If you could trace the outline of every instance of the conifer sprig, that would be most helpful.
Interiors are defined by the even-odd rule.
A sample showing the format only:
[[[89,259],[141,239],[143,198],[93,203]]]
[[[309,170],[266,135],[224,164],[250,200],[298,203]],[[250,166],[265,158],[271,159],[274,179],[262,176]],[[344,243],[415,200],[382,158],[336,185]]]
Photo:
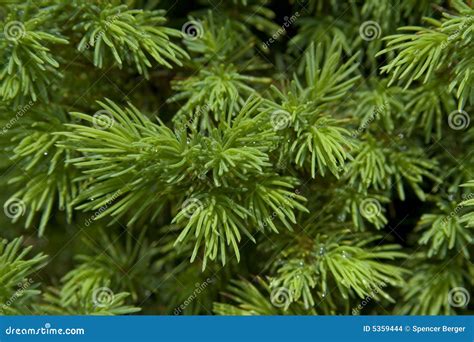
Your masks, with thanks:
[[[3,200],[5,236],[13,240],[0,245],[0,310],[6,314],[207,314],[234,315],[395,314],[463,314],[471,312],[472,273],[474,156],[472,147],[474,10],[471,0],[426,0],[345,2],[312,0],[283,2],[252,0],[178,2],[168,9],[168,2],[59,0],[15,2],[0,5],[0,135]],[[30,255],[31,248],[23,246],[22,234],[34,249],[53,256],[47,266],[44,253]]]

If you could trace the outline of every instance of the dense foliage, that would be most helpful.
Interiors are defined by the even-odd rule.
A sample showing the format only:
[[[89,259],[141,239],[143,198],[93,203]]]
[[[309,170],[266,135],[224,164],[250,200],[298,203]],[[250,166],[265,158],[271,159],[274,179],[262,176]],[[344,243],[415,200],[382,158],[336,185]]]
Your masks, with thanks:
[[[271,1],[267,0],[186,1],[148,0],[24,0],[0,4],[0,116],[2,227],[0,250],[0,314],[234,314],[238,315],[319,314],[467,314],[473,285],[474,201],[474,126],[469,119],[474,110],[474,3],[470,0]]]

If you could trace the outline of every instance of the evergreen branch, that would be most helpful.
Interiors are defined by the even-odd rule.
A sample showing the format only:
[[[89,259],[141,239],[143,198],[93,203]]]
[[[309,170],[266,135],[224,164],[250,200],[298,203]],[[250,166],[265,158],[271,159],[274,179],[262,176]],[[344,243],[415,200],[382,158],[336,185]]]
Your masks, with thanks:
[[[78,46],[79,51],[94,47],[94,65],[101,68],[111,57],[120,68],[125,63],[135,65],[138,72],[148,78],[148,69],[153,68],[150,59],[168,68],[172,68],[171,62],[181,66],[183,60],[189,57],[183,49],[171,42],[171,37],[182,37],[182,32],[163,26],[165,22],[164,11],[148,11],[128,9],[127,5],[113,6],[109,4],[104,6],[90,5],[86,6],[81,16],[81,22],[75,25],[74,29],[85,33]]]
[[[25,225],[27,229],[32,226],[37,213],[41,213],[41,218],[38,227],[38,232],[41,237],[51,217],[55,216],[56,208],[66,213],[68,223],[72,221],[72,203],[78,193],[78,184],[74,181],[78,174],[76,168],[71,165],[65,165],[64,160],[72,157],[72,152],[56,146],[59,138],[52,132],[63,129],[63,123],[67,121],[65,114],[61,109],[55,106],[56,111],[52,114],[45,117],[41,108],[34,108],[28,112],[28,117],[22,119],[22,126],[7,131],[5,137],[9,139],[8,148],[12,153],[11,160],[20,168],[20,172],[10,178],[8,183],[14,185],[17,189],[9,199],[11,201],[20,201],[24,210],[13,217],[14,223],[27,212]],[[25,107],[31,109],[32,105]]]
[[[28,259],[27,257],[33,246],[22,248],[23,238],[17,238],[9,242],[4,239],[0,243],[0,301],[2,304],[0,307],[0,313],[10,315],[31,314],[29,307],[35,296],[39,295],[40,291],[36,289],[38,286],[31,277],[46,264],[47,256],[40,253]]]
[[[404,299],[403,304],[398,305],[396,312],[400,314],[427,315],[447,315],[454,314],[455,310],[452,304],[451,291],[466,287],[468,274],[462,267],[458,257],[455,261],[452,260],[450,267],[446,267],[446,264],[439,262],[434,264],[416,265],[416,271],[408,281],[406,286],[402,290]],[[419,258],[423,257],[419,255]]]
[[[70,315],[74,314],[87,315],[100,315],[104,316],[113,315],[124,315],[138,312],[141,309],[125,304],[125,301],[129,294],[124,292],[114,294],[109,287],[109,280],[101,283],[102,287],[90,288],[89,292],[83,292],[67,293],[68,297],[62,297],[66,294],[55,288],[50,288],[43,296],[44,303],[40,303],[36,309],[40,313],[52,315]]]
[[[448,51],[444,48],[449,36],[446,34],[433,29],[425,29],[421,27],[405,27],[404,30],[409,32],[414,30],[415,34],[403,34],[395,35],[385,38],[390,40],[387,48],[381,51],[378,55],[394,51],[399,51],[398,55],[387,65],[382,67],[381,71],[387,73],[392,73],[391,84],[397,79],[402,79],[406,80],[406,88],[415,80],[417,80],[424,76],[423,81],[425,83],[432,77],[434,72],[439,70],[446,62],[448,55]]]
[[[89,293],[109,281],[114,288],[129,293],[134,302],[147,291],[153,291],[156,287],[155,274],[152,267],[152,261],[158,252],[157,247],[153,244],[148,243],[145,239],[146,228],[136,240],[128,231],[124,243],[116,235],[108,236],[104,230],[99,230],[97,241],[84,238],[84,244],[92,253],[88,255],[78,255],[77,259],[81,264],[65,275],[62,280],[63,284],[60,294],[65,300],[65,306],[69,305],[69,301],[75,301],[74,294],[79,292],[79,296],[84,298]]]
[[[385,263],[381,260],[393,260],[406,257],[404,253],[399,252],[400,246],[390,245],[371,247],[370,243],[378,238],[364,238],[362,234],[358,240],[354,234],[353,236],[358,242],[353,246],[350,238],[336,238],[337,234],[332,231],[331,235],[321,235],[306,244],[291,247],[282,253],[288,255],[282,265],[277,267],[277,273],[272,282],[273,288],[282,287],[289,290],[291,301],[296,301],[301,297],[305,307],[312,307],[315,302],[315,290],[323,300],[318,304],[333,306],[335,297],[330,286],[334,285],[342,297],[346,300],[353,296],[364,298],[369,295],[378,300],[382,297],[393,302],[387,291],[386,286],[401,286],[404,282],[403,276],[407,271],[399,267]]]
[[[419,87],[419,88],[408,93],[408,97],[409,101],[406,106],[412,115],[409,119],[410,125],[410,134],[418,128],[423,128],[426,142],[434,139],[439,140],[442,136],[442,125],[445,119],[445,113],[451,113],[455,108],[455,102],[453,96],[447,91],[445,86],[440,79],[435,82],[430,82]]]
[[[257,278],[255,284],[245,280],[234,280],[228,288],[228,293],[223,294],[236,304],[215,303],[213,308],[214,312],[220,315],[279,315],[312,314],[316,313],[312,310],[306,310],[294,303],[287,311],[283,309],[286,298],[284,293],[277,293],[271,294],[270,286],[262,278]]]
[[[437,162],[426,158],[420,158],[421,152],[419,148],[415,148],[408,150],[401,148],[398,150],[393,150],[389,147],[385,147],[376,141],[370,134],[366,134],[366,140],[360,146],[353,161],[349,165],[347,174],[350,179],[350,184],[357,185],[360,192],[373,187],[375,190],[386,189],[396,187],[398,195],[403,201],[405,198],[405,193],[403,183],[408,183],[421,200],[425,200],[426,195],[420,185],[423,181],[423,176],[436,182],[440,182],[440,179],[433,173],[437,168]]]
[[[1,65],[4,65],[0,70],[0,96],[3,101],[15,100],[17,104],[26,102],[29,99],[36,101],[40,98],[46,102],[49,98],[48,93],[53,79],[61,78],[62,74],[58,69],[59,63],[51,51],[52,45],[68,44],[68,40],[63,38],[55,33],[46,32],[37,27],[41,20],[34,18],[22,22],[9,17],[0,28],[3,33],[0,39],[0,47],[2,51],[0,55]]]
[[[88,181],[88,187],[76,200],[83,202],[77,209],[101,211],[96,220],[108,214],[119,217],[135,208],[136,203],[141,202],[141,208],[132,214],[129,225],[144,216],[154,220],[163,204],[155,198],[144,195],[154,186],[157,196],[165,199],[188,187],[189,195],[172,221],[184,227],[176,243],[192,238],[196,243],[190,260],[195,260],[200,247],[204,246],[204,268],[208,259],[214,260],[219,256],[222,262],[226,261],[225,246],[231,246],[238,260],[240,255],[238,248],[242,233],[253,240],[250,229],[245,228],[245,222],[258,220],[268,222],[268,214],[271,209],[288,228],[288,221],[295,222],[294,210],[305,210],[299,202],[303,197],[284,198],[295,184],[293,179],[276,176],[269,161],[268,153],[274,148],[275,134],[271,129],[259,124],[268,113],[263,112],[256,115],[262,101],[255,97],[246,102],[231,124],[220,123],[220,131],[214,129],[208,138],[193,133],[188,142],[185,130],[177,134],[162,124],[158,125],[148,120],[132,107],[124,111],[111,101],[100,104],[109,115],[112,123],[106,130],[75,124],[67,125],[74,131],[63,133],[69,140],[67,147],[83,153],[83,157],[69,160],[93,178]],[[253,180],[263,183],[250,202],[245,201],[245,196],[251,189],[239,190],[239,184]],[[88,122],[94,122],[94,118],[80,113],[72,114]],[[254,210],[254,217],[249,210]]]
[[[468,197],[458,205],[462,207],[468,206],[469,211],[465,213],[461,217],[460,222],[464,224],[469,228],[474,227],[474,212],[470,209],[473,209],[470,207],[474,206],[474,200],[472,197],[472,193],[469,193]],[[469,188],[474,187],[474,180],[473,180],[463,185]]]
[[[273,99],[266,101],[266,105],[273,110],[270,119],[275,130],[280,131],[293,141],[288,150],[289,157],[300,167],[309,166],[313,179],[316,175],[316,169],[324,176],[327,169],[336,176],[344,167],[345,160],[351,158],[349,151],[356,146],[349,136],[349,131],[341,126],[345,121],[340,119],[336,119],[325,113],[330,105],[345,95],[357,80],[358,76],[351,77],[357,68],[357,63],[353,63],[356,55],[340,66],[341,53],[340,46],[335,42],[325,52],[321,45],[316,50],[313,43],[305,53],[305,61],[302,65],[304,71],[305,87],[296,75],[286,93],[272,86]]]
[[[467,103],[472,103],[472,87],[468,84],[471,77],[470,69],[472,69],[472,38],[474,31],[474,11],[471,6],[460,1],[453,1],[452,6],[459,12],[457,15],[445,14],[441,20],[425,19],[433,28],[426,28],[415,26],[404,27],[400,30],[415,32],[411,34],[405,34],[393,35],[386,38],[389,42],[387,48],[379,52],[379,55],[397,51],[397,56],[387,65],[382,67],[380,71],[392,74],[391,83],[398,79],[402,80],[407,88],[413,81],[420,80],[426,83],[433,79],[436,73],[448,69],[451,79],[449,91],[453,91],[457,87],[456,97],[460,100],[460,109]],[[451,68],[452,62],[456,60],[456,68]]]
[[[385,189],[389,186],[389,182],[391,170],[387,163],[387,157],[385,151],[381,148],[377,142],[372,136],[368,135],[367,140],[362,143],[358,152],[353,161],[349,164],[348,173],[349,181],[352,186],[358,184],[358,190],[368,189],[372,187],[376,190]]]
[[[432,257],[438,255],[443,258],[446,257],[449,250],[453,250],[461,252],[469,259],[469,252],[467,247],[473,242],[473,236],[470,230],[462,226],[456,216],[453,217],[448,214],[424,214],[417,224],[417,228],[423,232],[423,233],[419,240],[420,245],[429,245],[428,257]]]
[[[358,121],[359,125],[354,135],[360,134],[367,130],[375,129],[379,128],[378,123],[388,132],[392,132],[395,128],[395,124],[399,118],[405,114],[404,96],[402,89],[398,87],[387,87],[387,83],[384,79],[381,83],[380,80],[370,79],[367,86],[356,92],[354,100],[350,107]]]
[[[211,127],[212,122],[226,121],[231,120],[225,114],[236,112],[240,110],[249,96],[255,93],[254,87],[260,84],[267,84],[271,81],[269,78],[257,77],[240,73],[238,69],[232,64],[218,64],[205,69],[201,69],[197,75],[182,81],[177,81],[173,83],[173,88],[177,93],[167,101],[172,102],[186,100],[186,102],[177,113],[178,117],[182,116],[187,117],[191,114],[193,120],[198,119],[202,122],[199,126],[207,128]]]
[[[315,44],[311,44],[305,54],[305,58],[300,68],[304,68],[304,75],[307,86],[308,95],[318,104],[333,101],[340,99],[346,95],[348,91],[360,77],[360,75],[353,75],[359,66],[356,61],[358,54],[352,55],[345,63],[341,63],[342,57],[341,47],[336,40],[325,51],[320,44],[315,48]]]

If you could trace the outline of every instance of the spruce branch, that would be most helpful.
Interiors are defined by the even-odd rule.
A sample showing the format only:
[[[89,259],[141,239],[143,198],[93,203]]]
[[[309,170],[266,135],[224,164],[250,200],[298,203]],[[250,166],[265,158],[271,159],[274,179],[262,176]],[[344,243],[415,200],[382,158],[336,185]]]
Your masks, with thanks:
[[[432,172],[437,170],[437,162],[426,158],[419,158],[422,154],[420,148],[403,149],[405,148],[393,149],[390,144],[385,147],[374,139],[370,134],[366,134],[364,142],[359,145],[359,149],[356,151],[354,161],[349,164],[347,176],[349,177],[350,184],[356,185],[360,191],[371,188],[378,190],[382,190],[396,188],[399,197],[403,200],[405,199],[404,183],[410,185],[420,199],[424,200],[426,196],[420,185],[423,181],[423,177],[430,179],[435,182],[440,182],[440,179]]]
[[[350,297],[364,298],[369,295],[378,301],[382,298],[393,302],[393,298],[387,293],[387,286],[401,287],[404,283],[404,276],[406,272],[403,268],[383,262],[406,257],[404,253],[400,252],[400,245],[370,246],[378,237],[367,238],[367,234],[358,236],[354,234],[344,237],[337,237],[337,233],[332,232],[328,234],[319,234],[313,239],[309,240],[301,239],[300,244],[289,247],[282,251],[283,260],[276,267],[276,273],[271,284],[273,289],[282,287],[288,290],[292,301],[302,300],[301,304],[306,308],[313,307],[319,297],[318,304],[333,306],[338,297],[331,291],[333,284],[340,294],[346,301]]]
[[[315,314],[315,310],[305,310],[297,304],[293,304],[286,310],[283,309],[288,302],[288,292],[272,293],[268,282],[260,278],[257,278],[255,284],[246,280],[236,280],[232,281],[228,288],[227,292],[223,295],[229,298],[236,304],[215,303],[213,308],[214,312],[220,315],[241,315],[245,316],[252,315],[278,315]]]
[[[424,129],[425,142],[441,139],[445,113],[450,113],[454,111],[456,107],[454,97],[446,88],[442,80],[436,80],[422,85],[418,88],[408,93],[408,97],[409,101],[406,105],[408,111],[414,115],[409,118],[410,126],[409,132],[412,134],[416,130],[420,128]]]
[[[392,132],[395,128],[395,123],[402,117],[406,116],[405,107],[405,98],[403,90],[399,87],[387,87],[387,80],[370,79],[365,87],[357,91],[354,95],[354,101],[352,101],[348,110],[353,111],[359,125],[354,135],[361,135],[365,130],[369,130],[379,129],[379,122],[386,132]]]
[[[0,307],[0,313],[11,315],[31,314],[30,308],[32,301],[42,292],[37,289],[38,285],[32,277],[46,264],[47,256],[40,253],[32,257],[27,257],[33,246],[23,247],[23,237],[9,241],[3,238],[0,242],[0,300],[2,304]]]
[[[433,79],[437,73],[441,73],[445,70],[449,71],[450,80],[449,91],[458,90],[454,93],[460,102],[459,109],[472,102],[472,88],[470,84],[472,64],[472,40],[474,25],[474,11],[472,6],[461,1],[453,1],[452,6],[459,13],[453,14],[444,13],[443,19],[439,20],[429,18],[425,19],[432,27],[409,26],[401,28],[402,31],[415,32],[411,34],[405,33],[387,37],[388,43],[387,48],[379,52],[379,56],[396,50],[399,54],[387,65],[381,68],[382,72],[392,74],[391,83],[398,79],[404,83],[406,88],[416,80],[426,83]],[[453,70],[452,65],[456,65]]]
[[[474,206],[474,199],[471,192],[465,197],[465,199],[458,205],[462,207],[467,207],[468,211],[462,215],[460,222],[464,224],[469,228],[474,227],[474,212],[470,209],[473,209],[470,207]],[[472,180],[465,184],[464,185],[469,189],[473,187],[474,187],[474,180]]]
[[[124,315],[138,312],[141,309],[127,304],[125,299],[130,295],[125,292],[115,293],[109,288],[110,284],[108,280],[100,284],[103,286],[98,288],[90,288],[88,292],[80,291],[73,293],[66,293],[54,288],[50,288],[43,294],[43,303],[38,304],[36,310],[41,313],[46,313],[50,315],[70,315],[74,314],[87,315],[100,315],[104,316],[115,315]]]
[[[457,302],[453,301],[453,290],[456,291],[467,288],[469,274],[467,270],[463,269],[462,263],[462,258],[456,258],[450,262],[449,268],[444,262],[438,262],[431,264],[420,265],[423,255],[418,254],[416,259],[419,263],[415,265],[417,270],[408,281],[402,292],[404,300],[403,304],[397,306],[396,312],[400,314],[425,315],[447,315],[454,314]]]
[[[428,258],[438,254],[441,258],[446,257],[449,250],[454,250],[458,252],[462,252],[468,259],[469,257],[468,247],[473,241],[472,232],[461,224],[456,216],[452,217],[449,212],[444,214],[424,214],[417,224],[417,228],[424,233],[419,240],[420,245],[429,245]]]
[[[232,0],[232,2],[223,2],[218,4],[219,11],[221,11],[226,18],[230,19],[233,27],[239,32],[244,35],[249,36],[253,35],[251,28],[270,34],[271,34],[279,29],[279,27],[273,20],[275,17],[275,13],[267,7],[271,2],[268,0]],[[205,0],[200,1],[205,2]]]
[[[203,247],[204,268],[208,259],[226,261],[226,246],[232,246],[235,255],[239,260],[239,244],[242,234],[254,240],[250,231],[256,228],[245,228],[247,222],[268,221],[267,213],[275,211],[280,220],[288,227],[288,222],[295,222],[294,210],[305,210],[298,202],[304,199],[300,196],[287,196],[296,183],[294,179],[276,176],[269,161],[269,153],[274,149],[277,138],[268,123],[262,124],[269,112],[258,112],[262,101],[258,98],[248,99],[230,125],[224,122],[207,137],[194,133],[187,139],[187,131],[174,132],[162,124],[154,124],[132,107],[123,110],[113,102],[101,103],[102,108],[109,114],[114,124],[104,130],[78,124],[67,124],[73,130],[64,134],[70,141],[63,145],[84,155],[69,161],[90,177],[85,190],[77,197],[78,208],[96,211],[105,206],[96,219],[109,215],[120,217],[132,209],[137,203],[141,203],[140,209],[132,214],[129,225],[144,217],[154,220],[168,197],[181,198],[182,206],[172,221],[182,226],[183,230],[176,243],[182,242],[186,239],[193,239],[196,243],[190,260],[195,259],[199,250]],[[260,182],[262,186],[252,193],[252,187],[241,187],[252,180]],[[94,123],[94,117],[79,113],[72,114],[88,123]],[[175,195],[187,188],[187,200]],[[156,189],[156,198],[147,196],[151,187]],[[246,196],[253,196],[249,203]],[[251,210],[257,213],[252,216]]]
[[[32,227],[39,213],[41,217],[38,226],[38,234],[42,236],[48,223],[58,210],[65,211],[67,223],[72,221],[72,202],[79,193],[79,189],[75,179],[79,174],[73,165],[65,165],[64,160],[72,158],[73,153],[55,145],[60,138],[53,132],[63,130],[63,125],[67,120],[66,114],[59,107],[51,105],[56,111],[50,115],[44,115],[44,108],[33,107],[32,101],[25,109],[28,117],[22,119],[22,125],[6,131],[5,138],[9,140],[7,149],[12,152],[11,160],[20,170],[9,179],[8,183],[14,186],[16,190],[9,199],[20,201],[24,208],[21,213],[13,217],[14,222],[18,221],[26,212],[25,228]]]
[[[232,118],[223,115],[236,112],[240,110],[249,96],[255,93],[254,87],[263,84],[268,84],[271,80],[268,78],[260,77],[244,74],[235,66],[231,64],[218,64],[205,69],[201,69],[198,74],[182,81],[176,81],[173,85],[176,94],[167,101],[172,102],[186,100],[185,104],[181,108],[177,114],[179,116],[190,117],[196,117],[199,121],[201,126],[209,128],[212,122],[226,121]]]
[[[265,104],[273,111],[270,118],[275,130],[280,131],[284,137],[293,141],[288,150],[289,158],[293,159],[298,166],[303,167],[308,166],[314,179],[317,170],[324,177],[327,168],[331,173],[337,176],[343,168],[346,160],[351,158],[349,151],[356,146],[349,136],[349,131],[342,126],[345,120],[337,119],[329,115],[333,110],[331,105],[346,94],[359,77],[352,75],[358,67],[354,56],[340,66],[341,48],[337,43],[333,43],[326,51],[320,44],[317,48],[312,44],[305,53],[305,59],[301,66],[304,73],[304,83],[295,75],[290,87],[284,92],[275,87],[271,87],[272,97]]]
[[[56,56],[52,53],[51,48],[56,45],[68,44],[68,40],[62,37],[55,32],[44,31],[41,27],[42,19],[34,18],[23,21],[15,20],[13,16],[9,16],[0,28],[3,33],[0,39],[0,47],[1,51],[0,58],[2,67],[0,71],[0,96],[3,101],[15,100],[16,104],[24,103],[30,99],[36,101],[41,98],[44,102],[48,100],[50,91],[49,89],[53,79],[61,78],[62,74],[58,69],[59,63]]]
[[[181,66],[184,59],[188,58],[187,53],[177,45],[170,41],[172,37],[178,38],[182,37],[182,32],[163,26],[165,22],[164,11],[152,11],[129,9],[127,5],[114,6],[110,4],[102,4],[98,5],[89,5],[83,8],[81,15],[81,21],[72,29],[85,33],[77,48],[81,52],[91,47],[94,49],[93,57],[94,65],[101,68],[112,59],[120,68],[124,63],[134,64],[138,72],[148,77],[148,69],[153,68],[150,59],[168,68],[172,68],[171,62]]]
[[[224,315],[450,314],[470,313],[469,298],[474,272],[471,262],[474,220],[473,181],[474,167],[472,114],[474,101],[473,1],[460,0],[428,0],[304,1],[234,0],[211,4],[207,1],[178,2],[165,13],[166,2],[128,1],[49,0],[16,2],[0,5],[0,144],[2,151],[4,225],[8,237],[20,236],[25,226],[39,228],[40,239],[34,238],[35,246],[44,252],[35,256],[20,238],[0,244],[0,312],[7,314],[83,314],[87,315],[156,314],[194,315],[214,313]],[[57,255],[49,268],[43,253]],[[43,285],[35,281],[39,270]],[[86,237],[75,241],[78,232]]]
[[[89,254],[81,254],[76,257],[80,264],[62,278],[63,286],[61,290],[61,297],[73,301],[75,292],[84,298],[90,291],[99,288],[107,282],[115,289],[129,293],[133,301],[137,301],[145,293],[156,289],[156,275],[152,266],[152,261],[158,252],[156,244],[148,242],[145,237],[146,229],[142,230],[137,239],[128,231],[124,240],[115,235],[110,236],[101,228],[93,239],[89,238],[84,239],[84,245],[89,250]]]

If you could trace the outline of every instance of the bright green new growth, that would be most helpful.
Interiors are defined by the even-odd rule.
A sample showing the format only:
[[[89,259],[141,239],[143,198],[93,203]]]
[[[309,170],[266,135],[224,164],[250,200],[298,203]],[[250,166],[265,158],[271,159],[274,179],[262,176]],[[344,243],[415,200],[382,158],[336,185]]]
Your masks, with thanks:
[[[290,222],[295,223],[294,210],[307,210],[299,203],[305,199],[291,192],[296,182],[295,178],[278,176],[271,168],[269,153],[277,147],[278,137],[268,124],[268,111],[257,112],[260,100],[254,99],[248,101],[230,124],[223,123],[213,129],[208,137],[195,133],[188,136],[184,130],[174,132],[161,123],[155,125],[132,106],[123,110],[112,102],[102,103],[102,107],[110,116],[110,128],[104,129],[74,124],[67,125],[74,131],[65,134],[71,147],[86,155],[69,161],[94,179],[77,199],[78,203],[85,201],[78,209],[98,210],[108,202],[114,202],[99,214],[96,219],[109,214],[120,217],[136,206],[141,206],[128,221],[129,225],[143,219],[144,211],[152,207],[156,208],[149,220],[160,213],[155,202],[164,202],[173,197],[183,203],[173,222],[184,227],[176,243],[189,239],[196,240],[191,258],[193,262],[202,244],[204,248],[203,261],[205,266],[208,258],[214,260],[218,258],[225,264],[227,246],[231,247],[238,261],[240,257],[238,245],[244,235],[253,240],[252,233],[244,227],[253,224],[257,230],[267,223],[276,232],[276,226],[268,219],[274,210],[280,221],[290,229]],[[253,181],[259,183],[255,188],[239,189],[238,184]],[[94,124],[94,117],[79,113],[72,113],[78,118]],[[153,197],[144,198],[151,188],[157,189]],[[193,192],[185,197],[181,195],[185,188]]]
[[[2,39],[1,47],[3,56],[7,58],[0,73],[0,96],[7,101],[23,97],[30,98],[35,101],[40,97],[44,100],[48,100],[48,88],[55,77],[62,76],[58,70],[59,65],[47,45],[62,44],[68,44],[67,40],[50,33],[36,30],[38,19],[32,19],[24,23],[14,22],[9,28],[7,21],[3,28],[5,39]],[[9,30],[13,31],[10,37],[7,35]],[[13,25],[19,25],[15,28]]]
[[[451,0],[338,2],[314,0],[281,2],[263,0],[198,1],[167,8],[167,1],[47,1],[0,5],[0,142],[4,156],[1,161],[6,243],[0,244],[0,310],[2,314],[209,314],[234,315],[397,314],[470,314],[468,303],[456,303],[458,290],[470,292],[473,285],[472,253],[474,218],[474,167],[472,114],[474,110],[474,10],[471,1]]]
[[[110,54],[120,67],[124,64],[122,58],[126,60],[127,64],[135,64],[139,73],[148,76],[148,69],[153,67],[150,61],[150,57],[158,63],[172,69],[171,60],[181,66],[180,60],[188,57],[184,50],[170,41],[170,37],[181,37],[182,33],[176,30],[162,26],[166,22],[163,11],[153,11],[131,10],[125,5],[117,6],[102,6],[91,5],[84,6],[81,15],[81,22],[73,27],[74,30],[85,32],[77,48],[80,52],[93,47],[94,65],[101,69]]]
[[[38,285],[33,279],[35,274],[45,263],[47,257],[40,253],[30,259],[26,258],[32,247],[22,248],[23,238],[17,238],[10,242],[4,239],[0,242],[0,299],[2,303],[0,307],[0,311],[2,315],[8,314],[12,315],[31,314],[31,302],[41,293],[38,289]]]

